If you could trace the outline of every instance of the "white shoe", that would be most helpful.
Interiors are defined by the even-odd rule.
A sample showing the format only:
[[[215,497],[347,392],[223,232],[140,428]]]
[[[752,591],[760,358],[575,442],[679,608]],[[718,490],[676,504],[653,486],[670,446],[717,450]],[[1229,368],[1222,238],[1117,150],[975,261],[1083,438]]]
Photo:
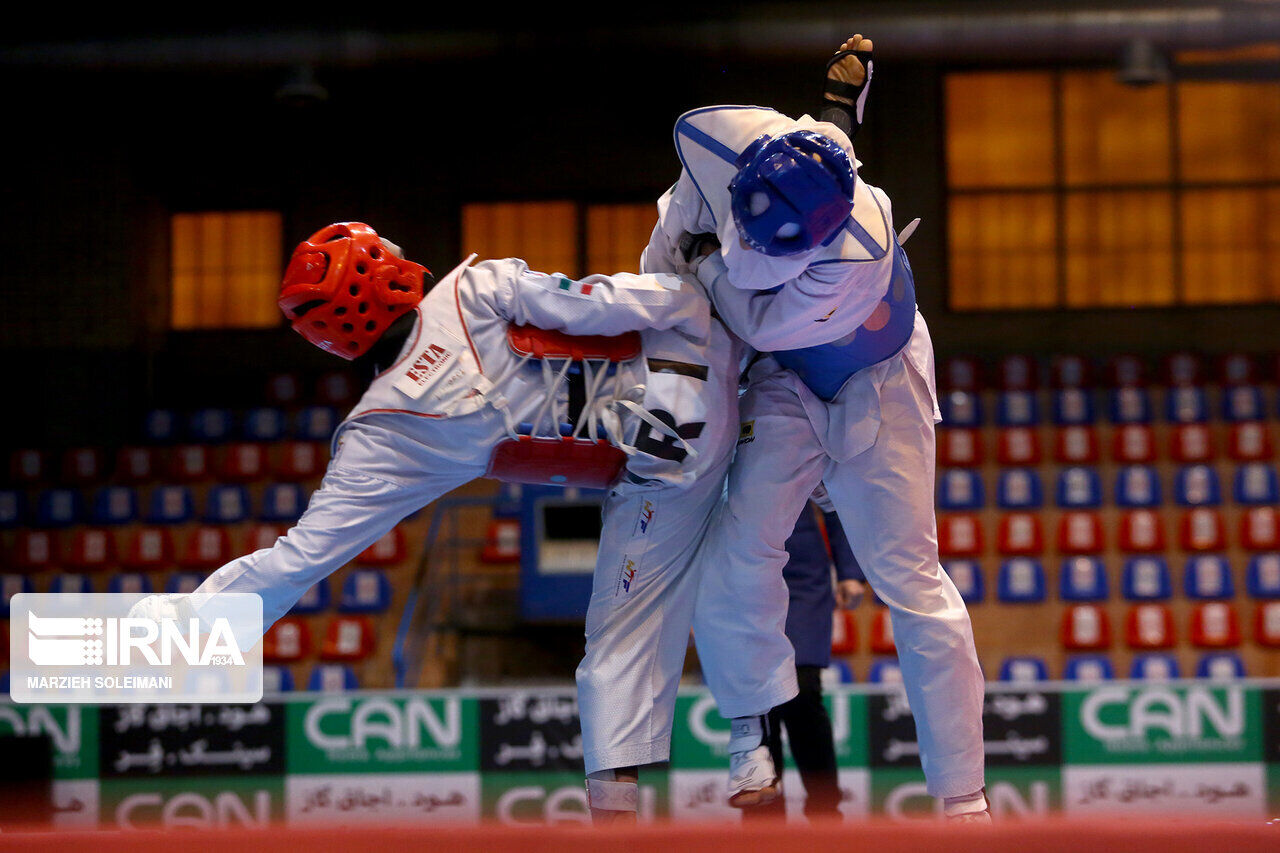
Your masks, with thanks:
[[[781,782],[768,747],[764,740],[766,717],[744,717],[733,719],[730,744],[730,774],[728,786],[729,803],[731,807],[746,808],[767,804],[781,796]]]

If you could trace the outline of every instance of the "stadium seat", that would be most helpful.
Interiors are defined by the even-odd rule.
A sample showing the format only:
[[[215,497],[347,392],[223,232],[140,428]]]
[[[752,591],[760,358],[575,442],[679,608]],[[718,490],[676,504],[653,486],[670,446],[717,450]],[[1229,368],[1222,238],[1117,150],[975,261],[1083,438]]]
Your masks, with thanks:
[[[1039,384],[1039,371],[1035,359],[1025,354],[1014,354],[1006,356],[999,361],[997,372],[997,378],[1000,390],[1009,391],[1024,391],[1035,390]]]
[[[1039,434],[1036,430],[1025,427],[1009,427],[998,430],[997,439],[997,462],[1003,466],[1016,466],[1037,465],[1041,463],[1042,457]]]
[[[978,471],[970,469],[945,469],[939,473],[937,486],[938,496],[938,507],[945,510],[956,510],[979,509],[983,506],[985,498],[983,484]]]
[[[1247,422],[1229,425],[1228,432],[1227,455],[1232,460],[1242,462],[1269,460],[1275,455],[1268,423]]]
[[[939,428],[937,433],[938,445],[938,466],[943,467],[968,467],[980,464],[984,456],[981,440],[981,433],[975,429],[953,428]]]
[[[125,552],[121,555],[121,565],[129,569],[151,571],[166,569],[173,562],[174,550],[172,535],[168,528],[147,526],[135,529],[131,532]]]
[[[1267,601],[1259,604],[1255,610],[1254,627],[1254,639],[1260,645],[1270,648],[1280,648],[1280,601]]]
[[[145,520],[151,524],[181,524],[194,519],[194,498],[191,489],[185,486],[168,485],[155,487],[151,492]]]
[[[1003,509],[1037,509],[1043,507],[1043,491],[1039,472],[1032,468],[1009,468],[999,470],[997,485],[997,505]]]
[[[399,527],[394,527],[364,550],[357,558],[357,562],[365,565],[376,566],[387,566],[399,564],[404,561],[406,554],[406,544],[404,531]]]
[[[212,476],[209,446],[200,444],[182,444],[172,448],[169,454],[168,475],[174,481],[180,483],[191,483],[207,479]]]
[[[856,680],[851,666],[846,660],[834,659],[821,671],[820,676],[823,687],[828,690],[838,685],[855,683]]]
[[[962,598],[968,604],[979,603],[983,601],[985,596],[985,588],[983,572],[980,563],[975,560],[947,560],[942,563],[943,568],[951,578]]]
[[[1176,655],[1165,653],[1147,653],[1136,655],[1132,661],[1129,675],[1131,679],[1155,682],[1163,682],[1180,678],[1180,668]]]
[[[392,594],[392,586],[384,571],[373,568],[361,568],[349,572],[343,583],[337,610],[346,613],[368,613],[375,614],[387,612],[391,608]]]
[[[1221,555],[1201,554],[1188,557],[1184,572],[1184,590],[1187,597],[1193,600],[1205,600],[1233,598],[1235,594],[1234,583],[1230,567],[1226,557]]]
[[[8,563],[22,572],[35,572],[47,570],[57,565],[59,556],[56,535],[53,531],[24,529],[17,531]]]
[[[267,400],[271,403],[277,405],[289,405],[299,401],[302,391],[302,382],[296,373],[277,373],[268,377],[265,391]]]
[[[21,593],[33,593],[35,588],[31,578],[27,575],[9,574],[0,575],[0,619],[8,620],[10,615],[10,601],[14,595]]]
[[[1144,361],[1136,355],[1125,354],[1115,356],[1109,360],[1108,369],[1110,384],[1117,387],[1143,386],[1147,381],[1147,367]]]
[[[1112,459],[1121,464],[1147,464],[1155,461],[1157,454],[1153,431],[1149,424],[1122,424],[1114,430],[1112,438]]]
[[[1240,522],[1240,543],[1243,548],[1250,551],[1273,551],[1280,550],[1280,512],[1274,505],[1252,506],[1242,512]]]
[[[1040,603],[1046,600],[1046,586],[1043,565],[1040,560],[1026,557],[1017,557],[1002,562],[999,572],[997,587],[997,597],[1002,603]]]
[[[1077,510],[1063,512],[1059,519],[1057,535],[1057,549],[1059,553],[1069,555],[1099,553],[1105,549],[1105,540],[1100,516],[1095,511]]]
[[[1200,464],[1180,467],[1175,474],[1174,493],[1176,503],[1181,506],[1217,506],[1221,504],[1221,488],[1217,472],[1212,466]]]
[[[1061,627],[1061,641],[1064,649],[1076,651],[1094,651],[1108,648],[1111,644],[1110,622],[1107,613],[1099,604],[1074,604],[1067,607],[1063,613]]]
[[[265,406],[251,409],[245,414],[242,430],[243,437],[250,442],[276,442],[285,438],[288,427],[287,416],[282,408]]]
[[[1075,354],[1060,354],[1052,357],[1050,361],[1050,374],[1052,387],[1056,389],[1071,389],[1088,387],[1091,383],[1091,364],[1085,357]]]
[[[203,521],[214,524],[235,524],[248,520],[251,512],[249,491],[242,485],[220,484],[209,488],[206,497],[206,505]]]
[[[981,368],[977,360],[969,357],[958,357],[954,356],[944,360],[939,375],[942,386],[945,390],[958,390],[975,392],[981,388]]]
[[[1001,664],[998,676],[999,681],[1022,684],[1039,682],[1049,680],[1048,664],[1041,658],[1026,656],[1006,657]]]
[[[97,527],[78,527],[72,534],[65,561],[68,567],[78,571],[100,571],[115,563],[115,547],[114,538],[108,529]]]
[[[359,383],[351,371],[331,371],[322,375],[317,379],[315,389],[317,399],[323,404],[333,406],[348,406],[356,401],[361,393]]]
[[[1242,385],[1223,389],[1222,396],[1222,418],[1231,423],[1237,423],[1264,420],[1267,415],[1262,389],[1255,386]]]
[[[1211,652],[1202,655],[1197,663],[1196,672],[1197,678],[1219,681],[1228,681],[1247,677],[1244,663],[1238,654],[1230,652]]]
[[[295,615],[309,615],[323,612],[329,609],[331,602],[330,587],[328,578],[322,578],[304,592],[289,612]]]
[[[1054,424],[1059,426],[1074,425],[1086,425],[1094,423],[1096,419],[1093,396],[1089,391],[1079,388],[1066,388],[1053,391],[1052,402],[1052,411]]]
[[[1203,388],[1191,386],[1170,387],[1166,392],[1165,405],[1165,417],[1169,423],[1186,425],[1193,424],[1202,424],[1208,420],[1209,410],[1207,394]]]
[[[1234,648],[1240,646],[1241,638],[1238,616],[1234,605],[1221,601],[1198,603],[1191,612],[1190,632],[1191,644],[1198,648],[1213,649]]]
[[[195,442],[216,444],[224,442],[231,438],[233,430],[233,419],[230,411],[224,408],[206,407],[192,412],[189,417],[187,427],[187,433]]]
[[[1168,564],[1163,556],[1150,556],[1148,557],[1133,557],[1126,560],[1123,571],[1122,588],[1123,597],[1130,601],[1158,601],[1170,599],[1172,595],[1172,584]]]
[[[1152,410],[1151,393],[1147,388],[1129,386],[1110,389],[1108,393],[1108,404],[1110,420],[1114,424],[1149,424],[1152,419]]]
[[[981,520],[977,515],[968,513],[957,513],[937,516],[939,551],[941,557],[976,557],[981,555],[984,549],[984,538]]]
[[[263,689],[264,695],[285,693],[294,691],[294,679],[291,671],[287,666],[274,665],[263,667]]]
[[[287,526],[279,523],[267,523],[262,522],[254,524],[245,532],[241,551],[247,554],[261,549],[273,547],[277,539],[287,533]]]
[[[1280,553],[1267,553],[1251,556],[1246,572],[1246,591],[1250,597],[1260,599],[1280,598]]]
[[[328,442],[332,436],[340,420],[337,409],[330,406],[310,406],[302,409],[295,418],[294,435],[297,440],[307,441]]]
[[[302,485],[295,483],[271,483],[263,490],[261,511],[257,514],[260,521],[294,523],[301,515],[307,506],[307,497]]]
[[[1217,376],[1220,383],[1225,386],[1247,385],[1255,383],[1258,378],[1258,367],[1253,357],[1246,353],[1237,353],[1224,354],[1217,360]]]
[[[170,594],[188,594],[196,590],[206,577],[202,574],[193,572],[176,572],[169,574],[165,581],[164,592]]]
[[[51,488],[39,492],[36,499],[36,526],[43,528],[64,528],[80,522],[84,516],[82,497],[77,490],[65,488]]]
[[[887,609],[879,609],[873,614],[869,646],[871,653],[879,655],[896,655],[897,651],[894,639],[890,614]]]
[[[320,648],[320,658],[325,661],[336,662],[352,662],[365,659],[372,654],[375,644],[375,635],[372,623],[364,615],[346,615],[332,617],[326,627],[325,635]]]
[[[311,636],[307,623],[303,620],[295,617],[285,616],[275,622],[264,635],[262,645],[264,662],[276,664],[298,661],[310,654],[311,648]]]
[[[1196,507],[1184,511],[1179,522],[1179,543],[1182,550],[1192,552],[1223,551],[1226,547],[1225,525],[1220,510],[1208,507]]]
[[[514,483],[499,483],[499,491],[494,503],[493,516],[497,520],[503,520],[518,519],[521,514],[521,507],[523,495],[522,484]]]
[[[312,667],[308,681],[308,690],[314,692],[334,693],[359,689],[359,681],[354,670],[351,666],[345,664],[331,663],[318,663]]]
[[[149,481],[156,476],[156,465],[155,454],[152,448],[141,446],[126,446],[120,448],[116,454],[114,473],[114,479],[126,484],[135,485]]]
[[[1103,501],[1101,479],[1096,468],[1081,466],[1071,466],[1060,471],[1057,479],[1056,500],[1058,506],[1066,508],[1089,509],[1101,507]]]
[[[1148,603],[1131,605],[1126,614],[1125,627],[1126,643],[1130,648],[1144,650],[1169,649],[1175,647],[1176,637],[1172,613],[1164,604]]]
[[[1115,502],[1118,506],[1126,508],[1150,508],[1162,504],[1162,490],[1159,476],[1155,468],[1149,465],[1125,465],[1117,470],[1115,484]]]
[[[145,414],[143,425],[143,435],[146,441],[151,444],[167,444],[176,441],[179,436],[178,420],[174,412],[168,409],[152,409]]]
[[[1100,457],[1098,439],[1096,429],[1091,426],[1066,426],[1057,429],[1055,434],[1054,455],[1055,461],[1062,464],[1077,465],[1092,465],[1097,463]]]
[[[105,477],[105,467],[103,453],[101,449],[93,447],[77,447],[66,450],[62,456],[62,477],[65,483],[77,485],[86,485],[98,482]]]
[[[182,568],[203,569],[215,569],[230,561],[234,555],[228,531],[222,527],[201,524],[195,527],[189,532],[184,546],[178,556],[178,563]]]
[[[939,402],[943,418],[942,422],[950,427],[980,427],[983,422],[981,399],[976,393],[960,390],[952,390],[941,396]]]
[[[832,639],[830,648],[832,656],[840,656],[852,654],[857,651],[857,641],[858,635],[856,621],[852,611],[836,607],[832,611]]]
[[[1175,461],[1186,464],[1211,461],[1217,453],[1209,426],[1201,423],[1174,424],[1169,433],[1169,457]]]
[[[139,595],[150,594],[154,591],[149,577],[145,574],[137,572],[130,572],[126,573],[115,573],[108,578],[107,592],[117,594],[135,594]]]
[[[1039,514],[1032,512],[1009,512],[1001,515],[998,522],[997,543],[997,553],[1007,556],[1027,556],[1043,554],[1044,549],[1044,538]]]
[[[1003,427],[1014,427],[1019,426],[1032,427],[1040,424],[1040,413],[1038,400],[1034,392],[1026,391],[1002,391],[997,394],[996,424]]]
[[[1201,359],[1196,354],[1188,352],[1174,352],[1162,358],[1163,379],[1168,386],[1186,386],[1195,385],[1201,382],[1203,378],[1203,365]]]
[[[24,448],[13,451],[10,455],[9,463],[9,473],[12,483],[28,486],[39,486],[45,484],[51,479],[47,470],[47,464],[44,452],[33,448]]]
[[[268,470],[266,445],[255,442],[236,442],[226,446],[219,469],[220,475],[223,479],[234,482],[250,482],[262,479],[266,476]]]
[[[87,575],[68,573],[58,573],[51,578],[48,592],[58,594],[83,594],[95,592],[92,581]]]
[[[1114,679],[1114,668],[1109,658],[1104,655],[1073,655],[1068,657],[1064,666],[1063,679],[1083,683],[1095,683]]]
[[[272,472],[282,479],[292,481],[312,479],[322,474],[328,462],[327,445],[321,442],[301,441],[287,441],[280,446],[278,458]]]
[[[519,518],[494,518],[487,526],[484,544],[479,555],[480,562],[488,564],[500,564],[517,562],[520,558],[520,548],[521,530]]]
[[[139,515],[139,502],[137,489],[127,486],[108,486],[100,489],[94,494],[90,519],[92,523],[99,525],[122,525],[137,522]]]
[[[1109,596],[1109,586],[1106,570],[1101,558],[1097,557],[1078,556],[1065,559],[1062,564],[1060,574],[1060,598],[1065,601],[1080,602],[1105,601]]]
[[[886,684],[890,685],[902,683],[902,675],[899,663],[896,659],[874,659],[869,667],[868,682],[875,684]]]
[[[1269,463],[1257,462],[1249,462],[1237,466],[1233,481],[1233,497],[1236,503],[1243,505],[1272,505],[1280,503],[1280,486],[1275,467]]]
[[[14,528],[24,523],[26,519],[26,501],[24,492],[14,489],[0,489],[0,530]]]

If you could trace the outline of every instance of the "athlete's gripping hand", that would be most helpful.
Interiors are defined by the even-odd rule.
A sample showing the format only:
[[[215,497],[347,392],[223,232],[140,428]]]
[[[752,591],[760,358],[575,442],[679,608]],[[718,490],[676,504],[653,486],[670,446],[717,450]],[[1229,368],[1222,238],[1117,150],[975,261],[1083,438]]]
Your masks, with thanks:
[[[195,614],[190,603],[188,594],[159,594],[146,596],[133,604],[128,613],[128,618],[140,618],[159,622],[169,620],[176,621],[184,627]]]
[[[855,609],[861,602],[865,593],[865,584],[855,579],[838,580],[835,589],[836,604],[840,609],[847,610]]]

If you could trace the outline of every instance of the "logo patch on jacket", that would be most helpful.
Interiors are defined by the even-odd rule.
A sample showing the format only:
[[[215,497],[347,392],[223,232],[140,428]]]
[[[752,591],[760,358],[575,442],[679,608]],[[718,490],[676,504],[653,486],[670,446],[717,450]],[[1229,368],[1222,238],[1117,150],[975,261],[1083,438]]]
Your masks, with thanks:
[[[755,419],[741,423],[737,442],[738,446],[750,443],[754,440],[754,429]]]
[[[652,524],[656,511],[656,502],[652,499],[644,499],[637,520],[636,525],[633,531],[633,536],[637,537],[647,535]]]
[[[615,596],[629,596],[635,583],[638,566],[637,562],[629,556],[624,555],[620,570],[619,579]]]

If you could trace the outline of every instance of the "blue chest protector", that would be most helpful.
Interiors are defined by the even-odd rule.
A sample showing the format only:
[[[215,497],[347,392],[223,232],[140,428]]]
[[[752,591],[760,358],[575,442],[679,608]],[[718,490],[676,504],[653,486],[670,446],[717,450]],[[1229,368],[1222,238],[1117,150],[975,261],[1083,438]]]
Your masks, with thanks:
[[[888,307],[888,320],[874,332],[865,325],[835,342],[805,348],[771,353],[780,365],[795,372],[812,392],[827,403],[833,400],[851,377],[859,371],[893,357],[905,347],[914,329],[916,306],[913,276],[905,252],[894,237],[893,243],[893,265],[890,284],[884,299]],[[872,318],[883,319],[883,304]]]

